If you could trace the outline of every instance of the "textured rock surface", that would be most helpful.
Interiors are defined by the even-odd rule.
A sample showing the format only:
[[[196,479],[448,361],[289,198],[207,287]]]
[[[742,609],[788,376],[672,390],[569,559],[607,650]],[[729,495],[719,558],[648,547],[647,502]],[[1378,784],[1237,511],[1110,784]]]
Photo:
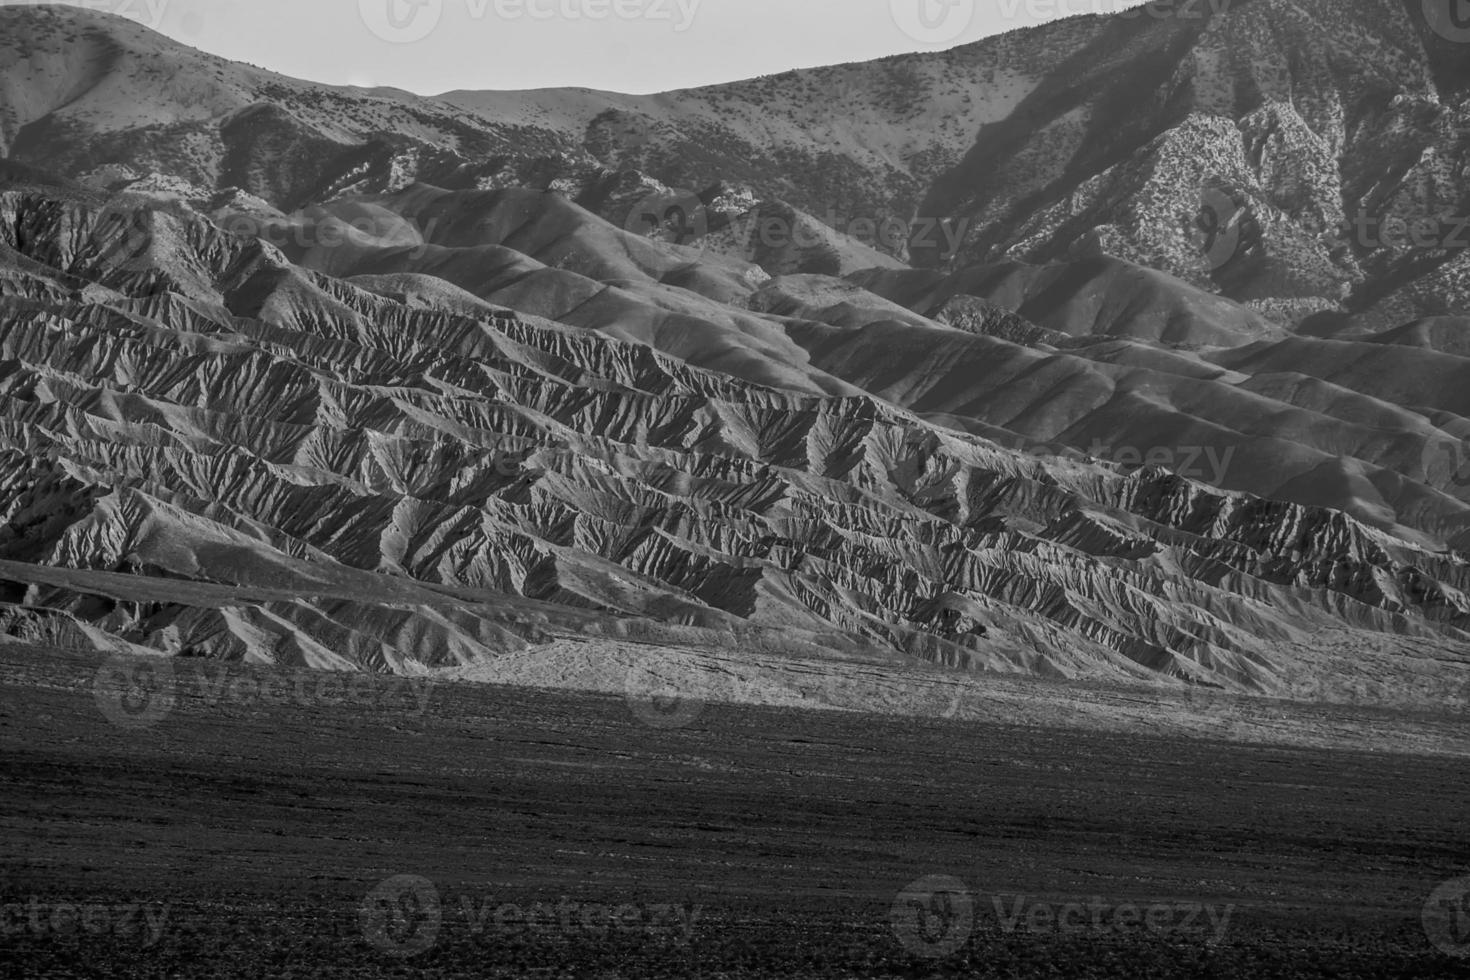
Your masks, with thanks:
[[[1221,492],[1153,468],[1127,475],[1104,465],[1023,455],[927,422],[866,396],[801,395],[697,368],[649,347],[453,296],[447,313],[434,295],[412,305],[300,268],[264,241],[229,235],[183,208],[141,212],[31,187],[0,195],[0,243],[8,256],[0,306],[0,515],[15,634],[92,636],[173,652],[410,670],[426,664],[469,663],[513,649],[581,609],[601,631],[689,628],[693,637],[899,654],[966,668],[1096,677],[1175,677],[1250,689],[1280,689],[1290,668],[1278,651],[1329,625],[1382,636],[1401,655],[1460,642],[1470,624],[1470,570],[1459,556],[1432,553],[1334,512]]]
[[[1339,243],[1323,232],[1352,218],[1420,217],[1461,205],[1462,47],[1437,42],[1417,3],[1252,1],[1191,7],[1203,17],[1073,18],[956,50],[651,97],[559,92],[416,96],[312,86],[194,52],[116,18],[60,9],[0,8],[0,412],[0,633],[66,645],[409,672],[455,664],[478,676],[542,676],[541,652],[592,638],[715,651],[932,664],[1063,677],[1184,681],[1301,695],[1303,675],[1383,684],[1412,702],[1427,679],[1464,664],[1470,625],[1470,421],[1459,253]],[[929,240],[960,246],[954,255],[890,236],[923,203]]]
[[[1464,180],[1470,52],[1435,31],[1424,14],[1437,5],[1406,0],[1248,0],[1243,2],[1170,5],[1179,15],[1096,18],[1034,32],[1033,45],[1055,44],[1055,67],[1006,118],[984,126],[964,162],[934,183],[921,212],[964,224],[968,239],[958,264],[1005,257],[1039,262],[1099,250],[1216,288],[1288,324],[1330,308],[1364,312],[1382,327],[1465,304],[1460,266],[1470,235],[1450,233],[1467,212]],[[1422,219],[1433,224],[1427,249],[1403,231]]]
[[[740,213],[795,210],[852,233],[854,222],[907,221],[916,214],[948,223],[947,236],[925,219],[909,225],[910,240],[869,244],[919,264],[961,268],[979,261],[1049,261],[1101,252],[1222,292],[1283,325],[1350,313],[1359,332],[1457,311],[1469,300],[1465,180],[1470,47],[1442,36],[1426,18],[1423,0],[1216,0],[1162,4],[1152,15],[1074,17],[948,51],[823,68],[649,97],[566,89],[502,93],[453,92],[435,100],[393,91],[319,87],[188,50],[121,19],[66,9],[0,8],[0,152],[70,175],[167,177],[144,186],[202,197],[235,186],[287,211],[340,193],[384,193],[423,181],[454,189],[557,188],[619,226],[634,220],[647,190],[671,187],[712,207],[704,223],[717,228],[733,204],[723,193],[750,188]],[[825,256],[759,249],[773,274],[827,271]]]

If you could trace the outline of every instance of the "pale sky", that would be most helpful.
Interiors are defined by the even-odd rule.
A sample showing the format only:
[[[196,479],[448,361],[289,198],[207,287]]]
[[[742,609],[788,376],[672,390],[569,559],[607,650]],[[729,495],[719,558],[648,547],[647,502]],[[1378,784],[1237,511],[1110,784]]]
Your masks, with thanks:
[[[806,67],[872,59],[902,52],[942,50],[1000,32],[1076,14],[1117,12],[1141,0],[64,0],[68,3],[128,16],[192,46],[293,76],[333,84],[388,85],[428,95],[456,89],[504,89],[575,86],[643,93],[733,80]]]

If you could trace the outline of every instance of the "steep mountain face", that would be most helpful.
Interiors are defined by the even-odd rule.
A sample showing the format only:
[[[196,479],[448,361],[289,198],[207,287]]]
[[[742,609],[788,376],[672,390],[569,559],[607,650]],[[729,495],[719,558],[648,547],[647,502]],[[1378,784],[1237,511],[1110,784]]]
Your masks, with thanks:
[[[1470,626],[1470,568],[1333,512],[1216,491],[1153,467],[1129,476],[1102,464],[1025,455],[926,422],[867,396],[799,395],[695,367],[642,345],[493,306],[435,279],[409,274],[349,281],[302,269],[261,239],[228,234],[186,209],[123,212],[104,199],[23,184],[0,195],[0,244],[7,258],[0,318],[0,474],[0,559],[11,585],[9,629],[22,635],[104,635],[119,643],[196,654],[398,669],[475,660],[528,642],[528,619],[484,612],[486,593],[592,612],[611,622],[640,617],[725,635],[760,626],[835,652],[855,645],[971,668],[1134,679],[1160,675],[1253,690],[1278,688],[1291,666],[1280,651],[1328,625],[1378,635],[1401,652],[1450,649]],[[168,594],[137,581],[169,580]],[[451,595],[480,599],[443,609]]]
[[[8,6],[0,10],[0,150],[13,159],[40,163],[53,172],[73,176],[95,173],[100,181],[122,183],[156,173],[169,179],[171,188],[195,199],[232,186],[289,209],[364,179],[390,179],[396,164],[407,158],[440,177],[453,174],[469,152],[486,159],[474,169],[493,173],[498,151],[523,134],[469,125],[444,108],[303,83],[227,61],[176,44],[128,20],[59,7]]]
[[[609,168],[642,171],[672,186],[700,190],[719,180],[749,185],[763,197],[779,198],[846,232],[857,219],[878,223],[891,218],[908,222],[936,179],[963,160],[978,131],[1009,116],[1047,72],[1059,53],[1078,46],[1096,30],[1093,17],[1055,24],[1044,33],[1013,34],[952,51],[900,56],[875,62],[796,71],[744,81],[645,97],[567,89],[525,93],[451,92],[441,99],[489,120],[511,119],[567,135]],[[904,255],[907,246],[902,235],[898,242],[878,242],[887,251]]]
[[[183,48],[126,20],[70,8],[0,7],[0,153],[72,176],[92,175],[113,187],[150,174],[167,174],[170,188],[199,203],[218,191],[235,188],[288,211],[341,193],[392,191],[418,180],[453,189],[523,186],[559,189],[619,224],[634,219],[633,205],[656,188],[690,188],[701,193],[722,181],[754,186],[762,199],[782,198],[819,225],[841,225],[844,217],[907,219],[936,175],[959,161],[979,125],[1004,113],[1020,83],[989,65],[943,55],[884,63],[877,77],[867,65],[799,73],[665,96],[635,97],[579,90],[495,94],[451,93],[437,100],[401,92],[328,87],[301,82]],[[631,170],[653,177],[630,198],[617,187]],[[883,252],[903,252],[905,235],[881,243]],[[853,118],[833,116],[834,102]]]
[[[1452,38],[1435,5],[1411,0],[1243,0],[1189,5],[1187,15],[1114,17],[1058,64],[1009,116],[982,128],[965,161],[934,183],[920,212],[964,225],[967,239],[956,264],[1005,258],[1036,262],[1098,251],[1161,269],[1251,304],[1288,325],[1327,311],[1359,313],[1379,328],[1464,306],[1462,259],[1470,239],[1457,217],[1465,214],[1470,51]],[[947,261],[931,250],[914,254],[923,265]]]

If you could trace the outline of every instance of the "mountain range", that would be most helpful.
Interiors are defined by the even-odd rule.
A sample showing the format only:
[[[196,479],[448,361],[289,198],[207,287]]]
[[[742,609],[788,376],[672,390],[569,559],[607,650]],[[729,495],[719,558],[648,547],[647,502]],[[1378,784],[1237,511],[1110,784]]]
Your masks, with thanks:
[[[409,672],[469,665],[571,639],[773,651],[837,663],[856,657],[910,658],[967,670],[1289,692],[1304,673],[1370,676],[1392,691],[1470,670],[1470,343],[1465,332],[1469,50],[1426,5],[1408,0],[1214,0],[1062,21],[955,49],[647,97],[574,90],[420,96],[300,82],[186,48],[124,19],[63,7],[0,7],[0,480],[0,630],[30,640],[325,667]]]

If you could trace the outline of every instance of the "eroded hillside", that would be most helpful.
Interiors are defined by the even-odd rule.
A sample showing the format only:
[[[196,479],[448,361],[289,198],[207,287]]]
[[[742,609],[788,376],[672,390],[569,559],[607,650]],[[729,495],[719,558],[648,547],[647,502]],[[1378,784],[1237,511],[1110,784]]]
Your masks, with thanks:
[[[1114,678],[1173,677],[1248,689],[1273,689],[1289,667],[1277,652],[1316,629],[1344,626],[1425,651],[1458,641],[1470,620],[1465,561],[1423,550],[1334,512],[1220,492],[1154,468],[1127,475],[1101,464],[1025,455],[943,428],[865,396],[800,395],[700,369],[644,346],[461,297],[406,303],[299,267],[261,239],[230,235],[185,209],[129,212],[107,202],[30,186],[0,196],[0,240],[7,252],[3,307],[4,542],[12,631],[65,630],[176,652],[387,668],[466,663],[528,642],[529,620],[479,612],[489,594],[540,601],[610,622],[645,619],[723,633],[767,626],[833,651],[861,648],[968,668]],[[57,579],[53,568],[176,583],[147,600],[98,579]],[[221,602],[218,587],[239,590],[236,602]]]

